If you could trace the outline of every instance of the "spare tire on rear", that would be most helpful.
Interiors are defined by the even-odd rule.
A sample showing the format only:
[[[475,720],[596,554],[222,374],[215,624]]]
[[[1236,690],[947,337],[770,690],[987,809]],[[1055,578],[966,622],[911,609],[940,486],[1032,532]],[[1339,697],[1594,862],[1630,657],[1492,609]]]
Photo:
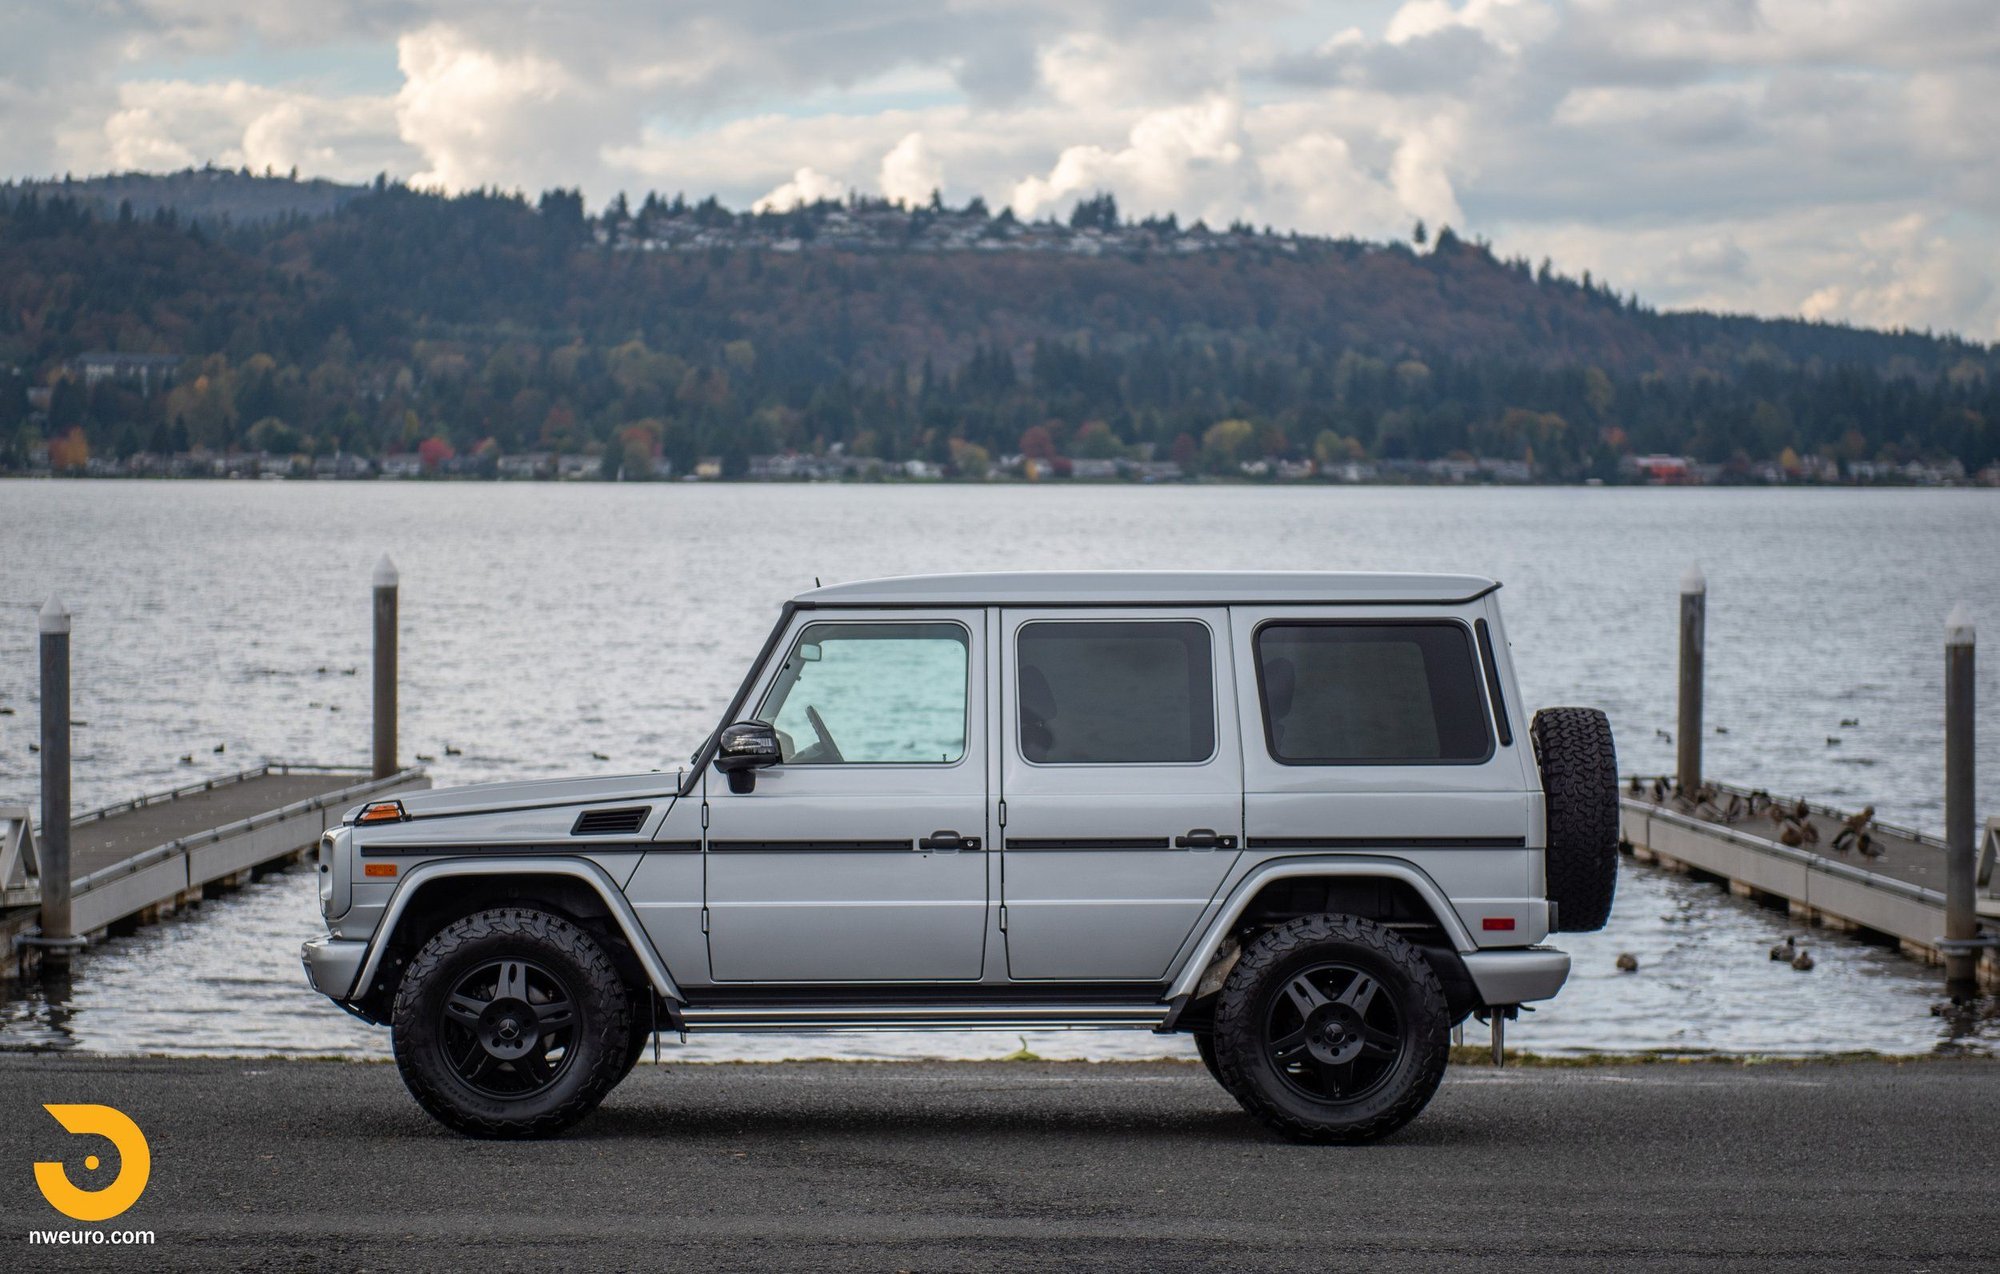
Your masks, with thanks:
[[[1560,707],[1540,710],[1532,721],[1531,734],[1546,799],[1547,846],[1545,871],[1548,897],[1556,906],[1555,928],[1569,933],[1600,930],[1608,920],[1614,896],[1619,823],[1617,767],[1612,733],[1605,713],[1597,709]]]

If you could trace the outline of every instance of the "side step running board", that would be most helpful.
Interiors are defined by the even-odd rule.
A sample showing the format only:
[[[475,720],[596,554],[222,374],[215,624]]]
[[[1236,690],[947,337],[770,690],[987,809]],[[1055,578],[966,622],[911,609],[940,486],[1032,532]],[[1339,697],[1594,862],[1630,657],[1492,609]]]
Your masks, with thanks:
[[[1167,1004],[1152,1003],[1137,1005],[1016,1005],[802,1006],[683,1007],[679,1014],[687,1030],[891,1030],[918,1027],[955,1027],[963,1029],[1041,1029],[1075,1027],[1152,1029],[1164,1022],[1172,1009]]]

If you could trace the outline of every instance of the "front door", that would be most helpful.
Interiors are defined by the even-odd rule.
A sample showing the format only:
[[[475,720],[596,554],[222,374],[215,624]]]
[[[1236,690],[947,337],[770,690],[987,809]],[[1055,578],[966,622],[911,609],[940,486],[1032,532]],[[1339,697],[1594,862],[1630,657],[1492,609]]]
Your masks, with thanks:
[[[754,792],[734,795],[715,775],[707,785],[706,882],[711,972],[715,980],[788,983],[977,980],[982,972],[986,923],[986,725],[982,614],[976,611],[875,612],[854,620],[799,617],[780,664],[763,672],[754,715],[779,731],[782,761],[758,772]]]
[[[1008,971],[1012,978],[1109,981],[1159,980],[1239,855],[1242,817],[1240,745],[1233,700],[1226,610],[1189,609],[1152,611],[1010,610],[1004,613],[1002,787],[1005,815],[1002,877]]]

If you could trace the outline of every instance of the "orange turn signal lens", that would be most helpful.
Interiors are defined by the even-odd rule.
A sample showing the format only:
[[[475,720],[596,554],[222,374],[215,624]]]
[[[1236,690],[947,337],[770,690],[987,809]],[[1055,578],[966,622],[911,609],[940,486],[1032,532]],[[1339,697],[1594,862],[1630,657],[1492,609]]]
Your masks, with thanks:
[[[364,877],[395,877],[398,872],[398,866],[392,863],[369,863],[364,866]]]
[[[406,820],[407,815],[400,801],[391,800],[372,803],[366,806],[355,820],[360,824],[366,824]]]

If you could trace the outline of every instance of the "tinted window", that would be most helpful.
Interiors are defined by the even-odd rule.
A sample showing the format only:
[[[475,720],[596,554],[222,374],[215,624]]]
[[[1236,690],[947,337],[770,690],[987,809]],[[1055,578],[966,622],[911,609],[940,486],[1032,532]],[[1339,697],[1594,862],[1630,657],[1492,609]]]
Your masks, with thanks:
[[[951,763],[965,756],[968,652],[966,630],[953,623],[818,624],[803,628],[758,716],[779,731],[782,760],[788,764],[884,763]]]
[[[1258,631],[1256,649],[1268,744],[1277,760],[1300,763],[1479,762],[1490,753],[1489,732],[1472,650],[1464,627],[1453,623],[1402,625],[1330,624],[1268,624]]]
[[[1133,622],[1064,621],[1024,624],[1017,637],[1019,738],[1023,758],[1039,764],[1109,764],[1199,762],[1213,755],[1215,740],[1211,646],[1207,627],[1193,621]]]

